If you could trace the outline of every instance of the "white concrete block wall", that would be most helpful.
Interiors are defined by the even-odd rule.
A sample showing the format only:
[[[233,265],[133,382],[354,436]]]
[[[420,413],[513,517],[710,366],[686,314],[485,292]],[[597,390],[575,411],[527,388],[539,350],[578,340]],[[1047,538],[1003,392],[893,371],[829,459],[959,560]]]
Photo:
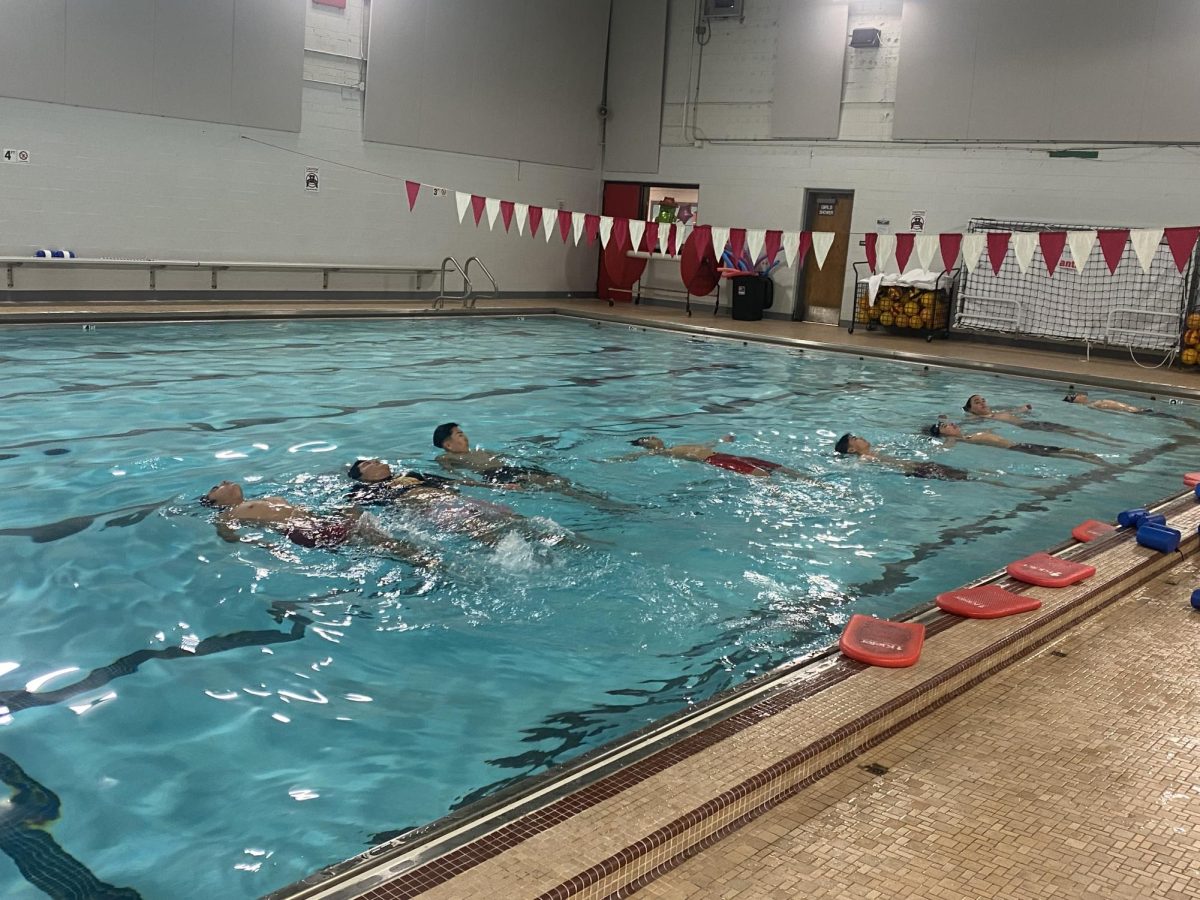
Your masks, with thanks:
[[[361,47],[363,0],[350,0],[344,12],[310,4],[307,40],[312,47],[348,55],[346,59],[306,53],[302,130],[296,134],[0,98],[0,145],[30,149],[30,164],[0,166],[0,255],[31,255],[37,247],[68,247],[82,256],[175,259],[207,259],[438,265],[445,255],[482,257],[505,291],[587,292],[595,289],[596,251],[506,234],[458,222],[453,197],[436,201],[424,191],[413,214],[408,211],[403,178],[529,203],[593,211],[599,204],[599,172],[397,147],[361,141],[362,93],[355,88],[316,84],[356,74]],[[18,269],[17,289],[80,287],[143,289],[148,281],[144,273],[73,274],[68,282],[59,273]],[[161,289],[193,285],[196,274],[163,272],[157,280]],[[292,288],[296,275],[255,276],[255,287]],[[320,192],[304,191],[305,166],[319,167]],[[230,273],[221,277],[221,285],[238,286],[250,280]],[[407,279],[393,277],[387,282],[399,290],[412,287]],[[348,290],[376,282],[344,283]]]

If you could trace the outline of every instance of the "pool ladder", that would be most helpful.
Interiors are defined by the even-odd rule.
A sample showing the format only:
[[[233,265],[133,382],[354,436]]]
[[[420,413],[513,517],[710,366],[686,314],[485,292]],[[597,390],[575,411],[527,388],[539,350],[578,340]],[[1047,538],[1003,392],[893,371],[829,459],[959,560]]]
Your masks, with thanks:
[[[472,264],[476,262],[491,286],[491,292],[481,295],[488,299],[499,297],[498,284],[485,265],[476,255],[467,259],[465,266],[459,264],[453,256],[447,256],[442,262],[440,272],[439,291],[432,304],[432,309],[444,309],[447,300],[460,300],[463,308],[474,308],[480,294],[474,290],[469,274]],[[461,294],[446,294],[446,278],[450,264],[463,277],[463,289]]]

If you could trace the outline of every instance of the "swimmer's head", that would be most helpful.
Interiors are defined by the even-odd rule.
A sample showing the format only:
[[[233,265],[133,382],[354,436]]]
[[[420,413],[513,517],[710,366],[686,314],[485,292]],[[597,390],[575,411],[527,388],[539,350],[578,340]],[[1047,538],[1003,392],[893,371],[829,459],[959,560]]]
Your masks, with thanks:
[[[933,437],[962,437],[962,432],[958,425],[952,422],[940,421],[930,426],[928,430],[929,435]]]
[[[991,414],[991,410],[985,398],[981,395],[973,394],[968,399],[963,407],[964,411],[977,415],[986,416]]]
[[[368,483],[374,483],[384,481],[392,477],[393,472],[390,466],[381,460],[373,459],[360,459],[350,466],[347,474],[352,480]]]
[[[241,486],[235,482],[223,481],[210,489],[199,501],[204,505],[216,508],[229,508],[237,506],[244,501],[244,495]]]
[[[439,448],[451,453],[466,453],[470,447],[469,440],[457,423],[445,423],[438,426],[434,431],[433,440],[434,445]]]
[[[661,450],[665,448],[665,444],[661,439],[656,436],[642,436],[629,442],[635,446],[650,450]]]
[[[870,443],[862,438],[847,432],[839,439],[835,445],[835,453],[842,455],[861,455],[870,451]]]
[[[1088,401],[1088,397],[1087,393],[1071,391],[1062,399],[1066,402],[1082,404],[1086,404]]]

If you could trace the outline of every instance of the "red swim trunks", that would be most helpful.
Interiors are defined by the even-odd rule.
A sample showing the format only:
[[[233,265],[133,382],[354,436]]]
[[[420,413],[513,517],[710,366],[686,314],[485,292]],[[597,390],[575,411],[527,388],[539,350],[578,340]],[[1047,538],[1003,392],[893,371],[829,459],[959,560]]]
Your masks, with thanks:
[[[769,472],[781,468],[781,464],[774,462],[751,457],[720,453],[715,453],[703,460],[709,464],[742,474],[751,474],[758,470],[763,470]]]

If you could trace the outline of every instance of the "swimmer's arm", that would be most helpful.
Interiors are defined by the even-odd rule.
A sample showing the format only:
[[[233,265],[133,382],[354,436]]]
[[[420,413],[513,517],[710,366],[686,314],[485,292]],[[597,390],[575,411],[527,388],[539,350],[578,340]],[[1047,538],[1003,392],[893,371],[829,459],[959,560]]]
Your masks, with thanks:
[[[239,533],[240,525],[237,521],[224,517],[220,517],[216,523],[216,529],[219,536],[224,540],[228,542],[235,543],[241,542],[242,538]]]
[[[652,454],[652,451],[644,450],[640,450],[618,456],[609,458],[604,461],[609,462],[621,462],[635,460]]]
[[[1032,411],[1032,404],[1027,403],[1020,406],[1008,408],[1003,410],[993,411],[1005,414],[1014,415],[1025,415]]]

